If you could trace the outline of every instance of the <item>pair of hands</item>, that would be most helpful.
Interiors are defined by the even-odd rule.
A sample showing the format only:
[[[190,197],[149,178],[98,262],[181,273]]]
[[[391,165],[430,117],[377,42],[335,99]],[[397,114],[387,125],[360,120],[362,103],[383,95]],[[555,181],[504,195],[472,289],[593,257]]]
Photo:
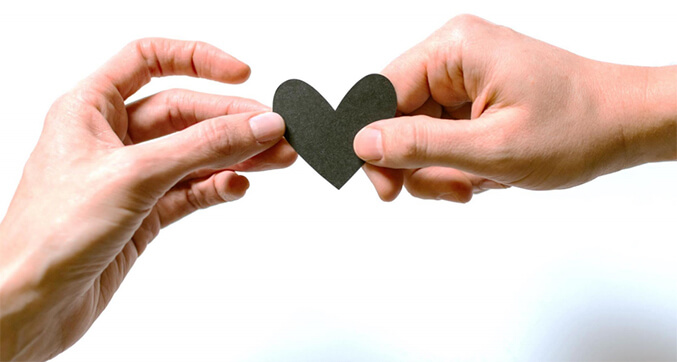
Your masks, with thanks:
[[[284,120],[256,101],[172,89],[126,105],[125,100],[155,76],[188,75],[229,83],[241,83],[250,75],[248,66],[208,44],[147,38],[129,45],[103,67],[54,104],[46,118],[43,133],[24,170],[24,175],[0,229],[0,311],[1,359],[45,359],[62,352],[82,336],[105,307],[138,257],[163,227],[196,210],[243,197],[249,182],[235,171],[255,171],[287,167],[297,156],[283,138]],[[662,100],[675,96],[676,70],[624,67],[591,61],[474,17],[464,16],[454,19],[429,38],[394,61],[383,72],[396,87],[400,117],[377,122],[363,129],[354,140],[355,153],[368,162],[364,168],[382,200],[393,200],[404,186],[415,197],[467,202],[475,191],[513,186],[535,189],[569,188],[603,174],[641,163],[675,158],[675,105]]]

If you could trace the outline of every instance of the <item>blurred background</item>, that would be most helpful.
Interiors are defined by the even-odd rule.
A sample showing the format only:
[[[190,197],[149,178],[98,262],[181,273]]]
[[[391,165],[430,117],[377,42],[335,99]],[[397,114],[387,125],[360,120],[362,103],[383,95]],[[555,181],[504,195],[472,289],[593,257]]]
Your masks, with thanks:
[[[252,187],[243,199],[194,214],[162,231],[139,260],[103,314],[83,338],[54,361],[189,361],[677,361],[677,168],[675,163],[650,164],[608,175],[575,189],[547,192],[512,189],[482,193],[466,205],[414,199],[404,192],[394,203],[382,203],[361,171],[338,192],[300,159],[289,170],[248,174]],[[379,70],[456,15],[469,12],[581,55],[606,62],[652,66],[677,64],[677,11],[672,1],[613,2],[577,1],[559,2],[525,1],[349,1],[225,1],[7,2],[0,6],[0,70],[0,215],[4,215],[27,159],[38,138],[45,115],[52,102],[133,39],[151,36],[208,41],[251,65],[251,80],[239,86],[179,77],[155,79],[130,100],[138,99],[171,87],[253,98],[270,105],[277,85],[290,78],[302,79],[315,87],[335,108],[356,80]]]

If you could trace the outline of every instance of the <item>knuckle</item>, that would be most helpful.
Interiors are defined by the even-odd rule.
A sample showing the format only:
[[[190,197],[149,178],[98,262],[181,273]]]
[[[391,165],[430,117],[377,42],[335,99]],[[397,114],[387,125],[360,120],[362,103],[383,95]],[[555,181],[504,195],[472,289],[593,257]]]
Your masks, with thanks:
[[[457,29],[464,30],[472,29],[474,27],[478,25],[485,24],[486,21],[474,15],[468,14],[461,14],[454,17],[448,21],[447,26]]]
[[[187,204],[195,210],[203,209],[208,207],[208,205],[205,205],[204,200],[205,200],[200,189],[191,185],[191,186],[185,188],[184,194]]]
[[[425,180],[423,180],[417,177],[413,177],[406,179],[404,185],[407,191],[414,197],[421,199],[436,199],[440,191],[437,190]]]
[[[152,41],[152,38],[144,37],[145,38],[141,38],[130,41],[125,47],[125,48],[132,49],[137,49],[144,46]]]
[[[139,55],[146,58],[148,54],[152,51],[153,47],[154,38],[141,38],[132,41],[128,43],[124,46],[122,51],[126,53],[130,53],[135,55]]]
[[[205,209],[209,207],[226,201],[222,191],[220,191],[217,182],[216,177],[213,176],[203,181],[191,184],[190,186],[186,187],[185,194],[186,202],[192,207],[196,209]]]
[[[157,56],[157,49],[161,41],[159,38],[142,38],[133,41],[125,47],[125,51],[141,58],[145,62],[151,77],[162,76],[164,72],[162,65]]]
[[[124,106],[124,100],[120,95],[115,85],[106,79],[95,76],[91,76],[81,81],[72,91],[62,97],[61,100],[66,102],[72,106],[78,105],[80,109],[89,106],[93,107],[106,117],[114,114]]]
[[[72,93],[67,93],[62,95],[57,99],[54,102],[51,106],[46,118],[46,122],[58,118],[59,115],[69,111],[69,110],[73,105],[74,102]]]
[[[397,140],[395,143],[396,151],[396,157],[405,163],[412,161],[417,161],[425,158],[428,138],[422,126],[418,122],[406,122],[398,131]],[[389,154],[386,150],[385,155]]]
[[[232,128],[230,124],[226,122],[221,122],[217,125],[216,119],[211,119],[202,122],[197,130],[198,142],[204,142],[210,151],[219,156],[230,156],[238,151],[237,143],[234,138],[236,133]]]
[[[205,44],[201,42],[195,41],[190,41],[185,43],[184,43],[187,56],[192,71],[194,76],[201,77],[202,75],[199,69],[196,65],[196,54],[199,54],[205,48]]]
[[[192,96],[191,92],[185,89],[178,88],[174,88],[161,92],[162,98],[166,107],[176,111],[180,110],[184,104],[189,105],[192,101]]]
[[[217,99],[217,103],[220,109],[222,109],[224,114],[229,114],[245,112],[257,112],[266,111],[270,109],[269,107],[263,104],[258,101],[246,98],[238,97],[222,97]]]
[[[226,190],[228,186],[222,182],[217,182],[218,177],[219,179],[218,174],[213,176],[209,180],[209,187],[211,191],[212,196],[209,203],[210,205],[214,205],[228,201],[227,191]],[[218,186],[221,185],[221,187]]]
[[[151,50],[154,48],[154,44],[160,40],[159,38],[149,37],[142,38],[136,39],[127,44],[124,48],[130,51],[138,51]]]
[[[421,187],[414,186],[410,184],[405,184],[405,186],[410,195],[416,198],[421,199],[434,199],[434,197],[430,195],[430,192],[424,189],[419,188]]]
[[[187,90],[175,88],[162,92],[160,97],[162,105],[164,106],[167,111],[167,117],[174,129],[179,130],[185,129],[194,123],[190,118],[190,114],[187,118],[182,110],[186,108],[184,104],[192,104],[191,95]]]
[[[404,186],[411,195],[417,198],[426,199],[433,198],[429,189],[423,185],[419,178],[415,177],[407,177],[404,182]]]
[[[443,28],[444,30],[444,37],[450,37],[458,42],[462,42],[467,39],[470,39],[477,35],[477,32],[483,28],[491,24],[485,20],[476,16],[468,14],[461,14],[449,20]]]
[[[191,93],[192,92],[188,90],[183,88],[171,88],[161,92],[162,95],[164,95],[166,99],[170,99],[176,101],[181,101],[189,97]]]
[[[74,122],[80,122],[84,120],[96,119],[109,110],[109,103],[102,102],[101,97],[93,90],[86,87],[80,87],[63,95],[53,103],[46,119],[46,123],[56,122],[60,124]]]
[[[148,243],[154,239],[159,235],[161,226],[159,222],[155,222],[157,219],[146,218],[142,223],[140,227],[132,240],[135,247],[139,256],[142,253]]]
[[[458,179],[452,179],[446,180],[442,183],[431,180],[427,178],[420,178],[415,176],[406,180],[405,185],[408,192],[414,197],[422,199],[442,199],[455,202],[466,203],[472,198],[472,184],[466,181]]]
[[[78,102],[86,104],[94,104],[98,103],[98,98],[101,96],[97,93],[101,88],[97,81],[92,77],[88,77],[80,82],[71,92],[66,95],[66,97]]]
[[[206,51],[208,52],[212,50],[212,46],[207,43],[202,41],[188,41],[184,44],[186,44],[186,48],[193,54],[201,52]]]

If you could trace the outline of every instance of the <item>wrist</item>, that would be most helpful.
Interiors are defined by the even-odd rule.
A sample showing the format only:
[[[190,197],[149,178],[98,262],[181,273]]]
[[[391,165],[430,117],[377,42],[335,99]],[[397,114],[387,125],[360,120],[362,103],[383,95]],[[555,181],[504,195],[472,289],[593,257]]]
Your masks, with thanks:
[[[54,321],[52,303],[48,303],[45,299],[44,293],[39,286],[39,267],[27,260],[25,256],[17,248],[17,240],[27,241],[21,237],[8,215],[0,224],[0,249],[2,256],[0,260],[0,303],[0,345],[0,360],[10,360],[45,359],[46,357],[38,353],[42,342],[52,338],[42,335],[47,329],[45,321]]]
[[[677,66],[665,66],[667,67],[647,68],[647,112],[651,115],[650,127],[644,137],[655,145],[653,154],[651,154],[652,158],[649,162],[668,161],[672,161],[677,160]]]
[[[645,163],[673,160],[677,160],[677,66],[659,67],[638,67],[597,63],[605,69],[597,70],[600,78],[598,92],[600,99],[603,121],[607,122],[611,137],[617,138],[621,152],[620,168],[626,168]]]

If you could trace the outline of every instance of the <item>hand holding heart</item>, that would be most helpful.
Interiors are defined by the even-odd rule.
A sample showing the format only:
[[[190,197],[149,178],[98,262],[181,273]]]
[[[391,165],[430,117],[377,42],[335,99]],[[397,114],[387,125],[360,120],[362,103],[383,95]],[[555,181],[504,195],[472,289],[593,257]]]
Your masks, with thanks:
[[[297,157],[284,138],[285,125],[281,117],[256,101],[178,90],[166,91],[127,105],[124,101],[155,76],[190,75],[230,83],[244,82],[249,74],[249,66],[204,43],[148,39],[132,43],[106,65],[54,104],[45,121],[42,135],[24,170],[23,177],[0,227],[0,360],[42,360],[55,356],[80,338],[104,309],[133,264],[161,228],[198,209],[241,198],[249,185],[247,179],[234,172],[285,168]],[[393,200],[404,186],[416,197],[468,202],[473,192],[510,185],[533,189],[548,189],[574,186],[610,172],[645,162],[677,159],[677,68],[642,68],[612,65],[591,61],[471,16],[457,17],[425,41],[398,58],[383,71],[396,90],[382,76],[370,76],[357,83],[335,112],[317,92],[297,81],[287,83],[276,105],[289,119],[289,140],[305,139],[295,114],[319,110],[333,121],[309,137],[322,137],[339,132],[346,136],[340,142],[326,141],[325,147],[298,148],[313,166],[339,188],[362,163],[350,150],[354,134],[367,122],[392,116],[396,106],[402,116],[370,123],[354,137],[355,153],[368,162],[364,168],[382,200]],[[304,109],[289,107],[285,97],[297,91],[314,102]],[[325,166],[338,157],[341,170]],[[361,109],[364,98],[377,101]]]
[[[197,210],[241,198],[249,185],[247,179],[234,172],[272,169],[289,166],[297,155],[283,139],[284,121],[258,102],[240,98],[211,95],[182,90],[165,91],[127,105],[124,101],[155,76],[186,75],[230,83],[240,83],[246,80],[250,71],[247,65],[207,44],[156,39],[146,39],[132,43],[99,70],[57,101],[47,115],[42,135],[24,170],[24,174],[6,216],[0,225],[0,360],[43,360],[56,355],[79,339],[104,309],[134,263],[160,229]]]
[[[461,16],[452,20],[426,40],[393,61],[382,73],[392,81],[397,93],[398,109],[402,116],[373,123],[358,133],[354,141],[355,153],[369,163],[364,168],[382,199],[393,200],[404,185],[412,195],[422,198],[467,202],[475,191],[512,186],[539,190],[565,188],[581,184],[601,175],[643,163],[677,159],[677,101],[677,67],[649,68],[613,65],[589,60],[472,16]]]
[[[349,91],[335,111],[323,97],[309,85],[299,80],[293,79],[282,84],[276,91],[273,104],[273,110],[283,116],[287,125],[285,138],[298,153],[321,175],[339,190],[364,163],[353,151],[352,142],[356,133],[364,126],[376,120],[393,117],[396,113],[396,95],[392,85],[387,78],[377,74],[372,74],[363,78]]]

